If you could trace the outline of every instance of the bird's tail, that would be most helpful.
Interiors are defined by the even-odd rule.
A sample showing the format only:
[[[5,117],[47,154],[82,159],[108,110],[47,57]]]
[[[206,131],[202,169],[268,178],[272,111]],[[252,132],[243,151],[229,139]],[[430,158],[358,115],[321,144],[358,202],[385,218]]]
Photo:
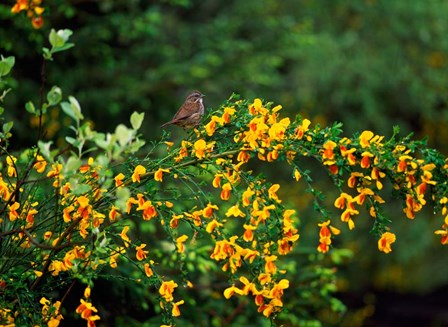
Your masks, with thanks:
[[[164,128],[169,125],[172,124],[172,121],[168,121],[170,122],[167,122],[160,126],[160,128]]]

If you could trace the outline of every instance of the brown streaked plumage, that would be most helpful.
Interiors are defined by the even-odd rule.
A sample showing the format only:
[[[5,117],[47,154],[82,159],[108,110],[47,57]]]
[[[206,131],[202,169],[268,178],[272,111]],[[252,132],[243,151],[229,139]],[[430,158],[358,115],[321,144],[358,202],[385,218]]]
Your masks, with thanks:
[[[200,92],[194,89],[187,97],[185,101],[171,120],[162,125],[161,124],[161,129],[169,125],[176,125],[186,129],[192,128],[200,124],[200,122],[204,113],[204,108],[203,99],[204,95]]]

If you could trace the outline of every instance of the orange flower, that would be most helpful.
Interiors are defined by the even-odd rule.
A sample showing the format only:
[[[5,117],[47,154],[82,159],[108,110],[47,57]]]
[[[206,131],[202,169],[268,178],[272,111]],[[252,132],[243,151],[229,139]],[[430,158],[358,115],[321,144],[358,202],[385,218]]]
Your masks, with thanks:
[[[224,112],[221,118],[222,118],[223,124],[226,124],[230,122],[231,117],[236,111],[236,109],[232,107],[226,107],[224,110]]]
[[[243,226],[245,230],[244,234],[243,235],[243,239],[248,242],[253,240],[253,231],[257,229],[257,227],[256,226],[248,225],[244,224]]]
[[[180,316],[180,312],[179,305],[180,305],[184,304],[184,300],[180,300],[180,301],[173,303],[172,312],[173,317],[177,317]]]
[[[92,314],[98,312],[98,310],[89,302],[85,301],[82,299],[80,300],[81,304],[76,308],[76,313],[80,314],[82,319],[87,320],[88,324],[89,327],[93,327],[96,326],[95,322],[96,320],[100,320],[100,318],[98,315],[94,315]]]
[[[155,172],[154,177],[155,181],[162,182],[163,178],[163,173],[166,172],[164,173],[169,173],[170,171],[170,169],[164,169],[160,168]]]
[[[145,262],[144,267],[145,273],[147,277],[151,277],[153,275],[153,271],[147,262],[146,264]]]
[[[362,168],[366,168],[370,167],[370,158],[374,157],[374,155],[367,151],[366,151],[362,153],[362,157],[360,165]]]
[[[320,243],[317,248],[319,252],[324,253],[328,252],[329,250],[329,245],[332,243],[331,238],[332,235],[338,235],[340,234],[340,230],[334,227],[330,226],[330,220],[327,220],[326,222],[318,224],[319,227],[321,227],[319,234],[320,239],[319,240]]]
[[[225,201],[228,200],[229,200],[232,188],[230,184],[231,183],[227,183],[223,185],[221,193],[221,199]]]
[[[243,192],[242,197],[242,203],[244,207],[246,207],[250,205],[251,201],[250,199],[253,194],[254,196],[255,192],[249,187]]]
[[[325,162],[328,162],[328,164],[332,164],[333,163],[332,161],[334,158],[334,153],[333,149],[335,148],[337,144],[334,142],[330,140],[323,145],[323,149],[322,158],[325,159],[329,159]]]
[[[143,211],[142,214],[142,218],[145,220],[150,220],[158,215],[157,211],[155,207],[150,200],[145,200],[147,201],[142,201],[142,203],[139,203],[139,205],[137,209],[137,211]]]
[[[41,155],[37,155],[35,161],[36,161],[34,165],[33,166],[36,170],[39,173],[43,173],[46,167],[47,163],[45,159]]]
[[[213,213],[213,210],[219,210],[219,207],[217,205],[213,205],[210,203],[208,203],[206,207],[203,209],[203,213],[202,214],[205,218],[209,218],[212,217]]]
[[[356,162],[356,158],[353,153],[356,151],[356,148],[347,149],[345,145],[340,145],[340,147],[341,155],[346,158],[349,164],[350,165],[354,165]]]
[[[145,259],[149,251],[145,250],[142,249],[146,247],[146,244],[142,243],[141,245],[136,247],[136,256],[137,260],[141,261]]]
[[[223,224],[218,222],[216,219],[214,219],[208,223],[206,227],[206,231],[211,234],[216,228],[224,226],[223,225]]]
[[[129,231],[129,226],[125,226],[122,231],[119,235],[124,242],[125,246],[128,247],[131,242],[131,241],[127,235],[128,229]]]
[[[271,255],[265,257],[265,273],[270,274],[275,274],[277,270],[277,268],[274,262],[276,259],[277,261],[277,256],[273,255]]]
[[[118,187],[122,185],[123,183],[123,181],[122,181],[125,177],[126,176],[122,173],[119,173],[118,175],[114,177],[115,182],[115,186]]]
[[[116,207],[112,205],[112,206],[109,212],[108,216],[110,221],[115,221],[120,214],[117,210],[117,208]]]
[[[392,250],[390,245],[396,241],[396,237],[395,234],[388,232],[384,232],[381,237],[378,241],[378,249],[386,254],[391,252]]]
[[[242,295],[243,295],[243,291],[238,288],[234,285],[232,285],[232,286],[224,290],[224,296],[227,300],[228,299],[235,294]]]
[[[221,183],[221,176],[223,176],[219,173],[217,173],[214,178],[212,182],[213,187],[216,188],[220,187]]]
[[[173,281],[164,281],[160,287],[159,290],[159,294],[166,300],[164,301],[171,302],[173,299],[173,293],[175,288],[178,287],[178,284]]]
[[[306,119],[304,119],[301,124],[301,125],[296,128],[295,133],[295,137],[298,139],[302,139],[304,135],[305,132],[308,131],[309,127],[310,123],[311,124],[310,120]]]
[[[21,203],[15,202],[13,204],[9,206],[10,211],[9,214],[9,220],[12,222],[16,220],[19,216],[19,213],[15,210],[19,209]]]

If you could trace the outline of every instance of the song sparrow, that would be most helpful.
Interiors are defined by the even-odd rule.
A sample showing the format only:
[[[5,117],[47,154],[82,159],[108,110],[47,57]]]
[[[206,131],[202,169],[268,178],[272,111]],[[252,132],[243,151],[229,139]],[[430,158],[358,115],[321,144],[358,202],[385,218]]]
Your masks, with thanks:
[[[200,122],[204,113],[204,109],[203,100],[204,95],[200,92],[195,90],[190,93],[183,104],[171,120],[160,126],[163,128],[171,124],[179,126],[185,129],[191,128],[197,126]]]

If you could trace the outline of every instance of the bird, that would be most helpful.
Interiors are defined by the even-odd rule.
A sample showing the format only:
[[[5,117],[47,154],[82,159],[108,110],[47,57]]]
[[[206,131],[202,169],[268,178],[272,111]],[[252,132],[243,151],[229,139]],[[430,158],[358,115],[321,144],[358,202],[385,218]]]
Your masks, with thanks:
[[[204,114],[204,108],[203,99],[204,95],[200,91],[194,90],[187,96],[184,102],[172,119],[159,127],[163,128],[169,125],[176,125],[181,127],[185,129],[189,129],[198,126]]]

